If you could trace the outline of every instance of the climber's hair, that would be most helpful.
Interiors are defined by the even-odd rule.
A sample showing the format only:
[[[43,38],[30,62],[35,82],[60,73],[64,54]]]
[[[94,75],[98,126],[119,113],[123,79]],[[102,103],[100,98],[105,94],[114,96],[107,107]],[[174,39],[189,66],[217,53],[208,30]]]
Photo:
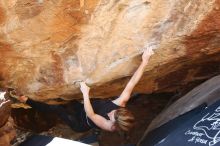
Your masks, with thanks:
[[[115,124],[116,130],[121,131],[129,131],[134,125],[135,119],[133,115],[130,111],[125,108],[120,108],[116,110],[114,114],[115,122]]]

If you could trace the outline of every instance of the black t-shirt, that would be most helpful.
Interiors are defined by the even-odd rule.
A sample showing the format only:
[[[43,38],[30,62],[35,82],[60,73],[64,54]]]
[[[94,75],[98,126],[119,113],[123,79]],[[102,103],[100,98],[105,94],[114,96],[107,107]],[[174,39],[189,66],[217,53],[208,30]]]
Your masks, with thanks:
[[[52,112],[57,113],[61,118],[67,122],[69,122],[68,118],[75,119],[76,124],[79,126],[79,129],[84,130],[88,130],[92,128],[98,128],[92,121],[92,120],[87,117],[86,114],[83,104],[77,101],[74,101],[65,106],[66,105],[50,105],[43,103],[37,102],[30,99],[29,98],[26,102],[27,104],[36,109],[43,112]],[[97,100],[92,100],[91,102],[94,112],[99,115],[102,116],[108,120],[109,120],[109,118],[107,114],[113,110],[118,109],[119,107],[119,106],[115,104],[110,100],[96,99]],[[68,107],[72,108],[68,110],[67,106]],[[73,111],[73,112],[70,111],[74,110]],[[67,116],[69,117],[64,117]],[[75,123],[70,123],[73,124]]]
[[[107,100],[100,99],[92,101],[91,102],[92,106],[95,113],[103,117],[108,120],[109,120],[109,118],[107,114],[113,110],[115,110],[119,108],[119,106],[114,103],[110,100]],[[82,114],[82,119],[83,123],[86,123],[89,127],[94,128],[98,128],[92,121],[92,120],[87,117],[84,109],[81,114]]]

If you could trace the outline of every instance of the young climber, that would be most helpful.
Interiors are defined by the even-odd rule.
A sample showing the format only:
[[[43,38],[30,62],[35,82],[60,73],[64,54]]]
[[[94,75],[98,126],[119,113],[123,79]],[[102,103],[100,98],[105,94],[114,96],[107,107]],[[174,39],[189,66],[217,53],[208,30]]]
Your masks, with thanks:
[[[83,95],[84,104],[74,100],[70,104],[73,109],[73,113],[68,112],[63,105],[50,105],[32,100],[25,96],[20,96],[18,99],[22,102],[26,103],[32,107],[40,111],[45,112],[51,112],[55,113],[68,125],[76,132],[82,132],[87,131],[92,128],[98,128],[109,131],[114,131],[118,130],[127,131],[133,126],[134,122],[134,118],[131,112],[125,108],[126,105],[131,96],[131,92],[140,79],[143,74],[145,66],[148,64],[148,61],[153,52],[151,49],[146,49],[142,56],[142,61],[138,68],[132,77],[119,97],[113,101],[104,99],[96,100],[90,102],[89,92],[90,88],[86,84],[85,82],[80,82],[80,89]]]

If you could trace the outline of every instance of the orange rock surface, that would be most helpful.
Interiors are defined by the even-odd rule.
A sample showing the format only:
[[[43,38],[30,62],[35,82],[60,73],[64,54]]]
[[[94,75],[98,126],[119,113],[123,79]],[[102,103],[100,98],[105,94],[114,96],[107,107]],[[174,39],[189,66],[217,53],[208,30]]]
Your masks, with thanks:
[[[175,91],[186,84],[209,78],[220,73],[220,23],[220,0],[202,0],[198,1],[188,0],[171,1],[157,0],[108,0],[53,0],[49,1],[45,0],[0,0],[0,87],[4,88],[9,87],[13,88],[26,95],[37,100],[43,100],[59,98],[68,99],[79,98],[80,92],[78,86],[74,83],[80,80],[85,80],[92,88],[92,96],[101,97],[107,97],[120,94],[126,83],[137,67],[140,62],[140,56],[145,48],[151,47],[155,50],[155,54],[151,59],[144,75],[142,79],[135,89],[135,92],[143,92],[148,93],[166,91]]]

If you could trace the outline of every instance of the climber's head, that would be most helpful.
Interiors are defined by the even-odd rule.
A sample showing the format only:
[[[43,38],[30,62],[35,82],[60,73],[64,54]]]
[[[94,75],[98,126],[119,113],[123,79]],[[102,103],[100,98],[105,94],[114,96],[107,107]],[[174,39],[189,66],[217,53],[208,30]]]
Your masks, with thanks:
[[[125,108],[120,108],[116,110],[115,110],[114,114],[115,126],[116,130],[121,131],[121,130],[124,131],[129,131],[134,125],[135,119],[133,115],[130,111]]]

